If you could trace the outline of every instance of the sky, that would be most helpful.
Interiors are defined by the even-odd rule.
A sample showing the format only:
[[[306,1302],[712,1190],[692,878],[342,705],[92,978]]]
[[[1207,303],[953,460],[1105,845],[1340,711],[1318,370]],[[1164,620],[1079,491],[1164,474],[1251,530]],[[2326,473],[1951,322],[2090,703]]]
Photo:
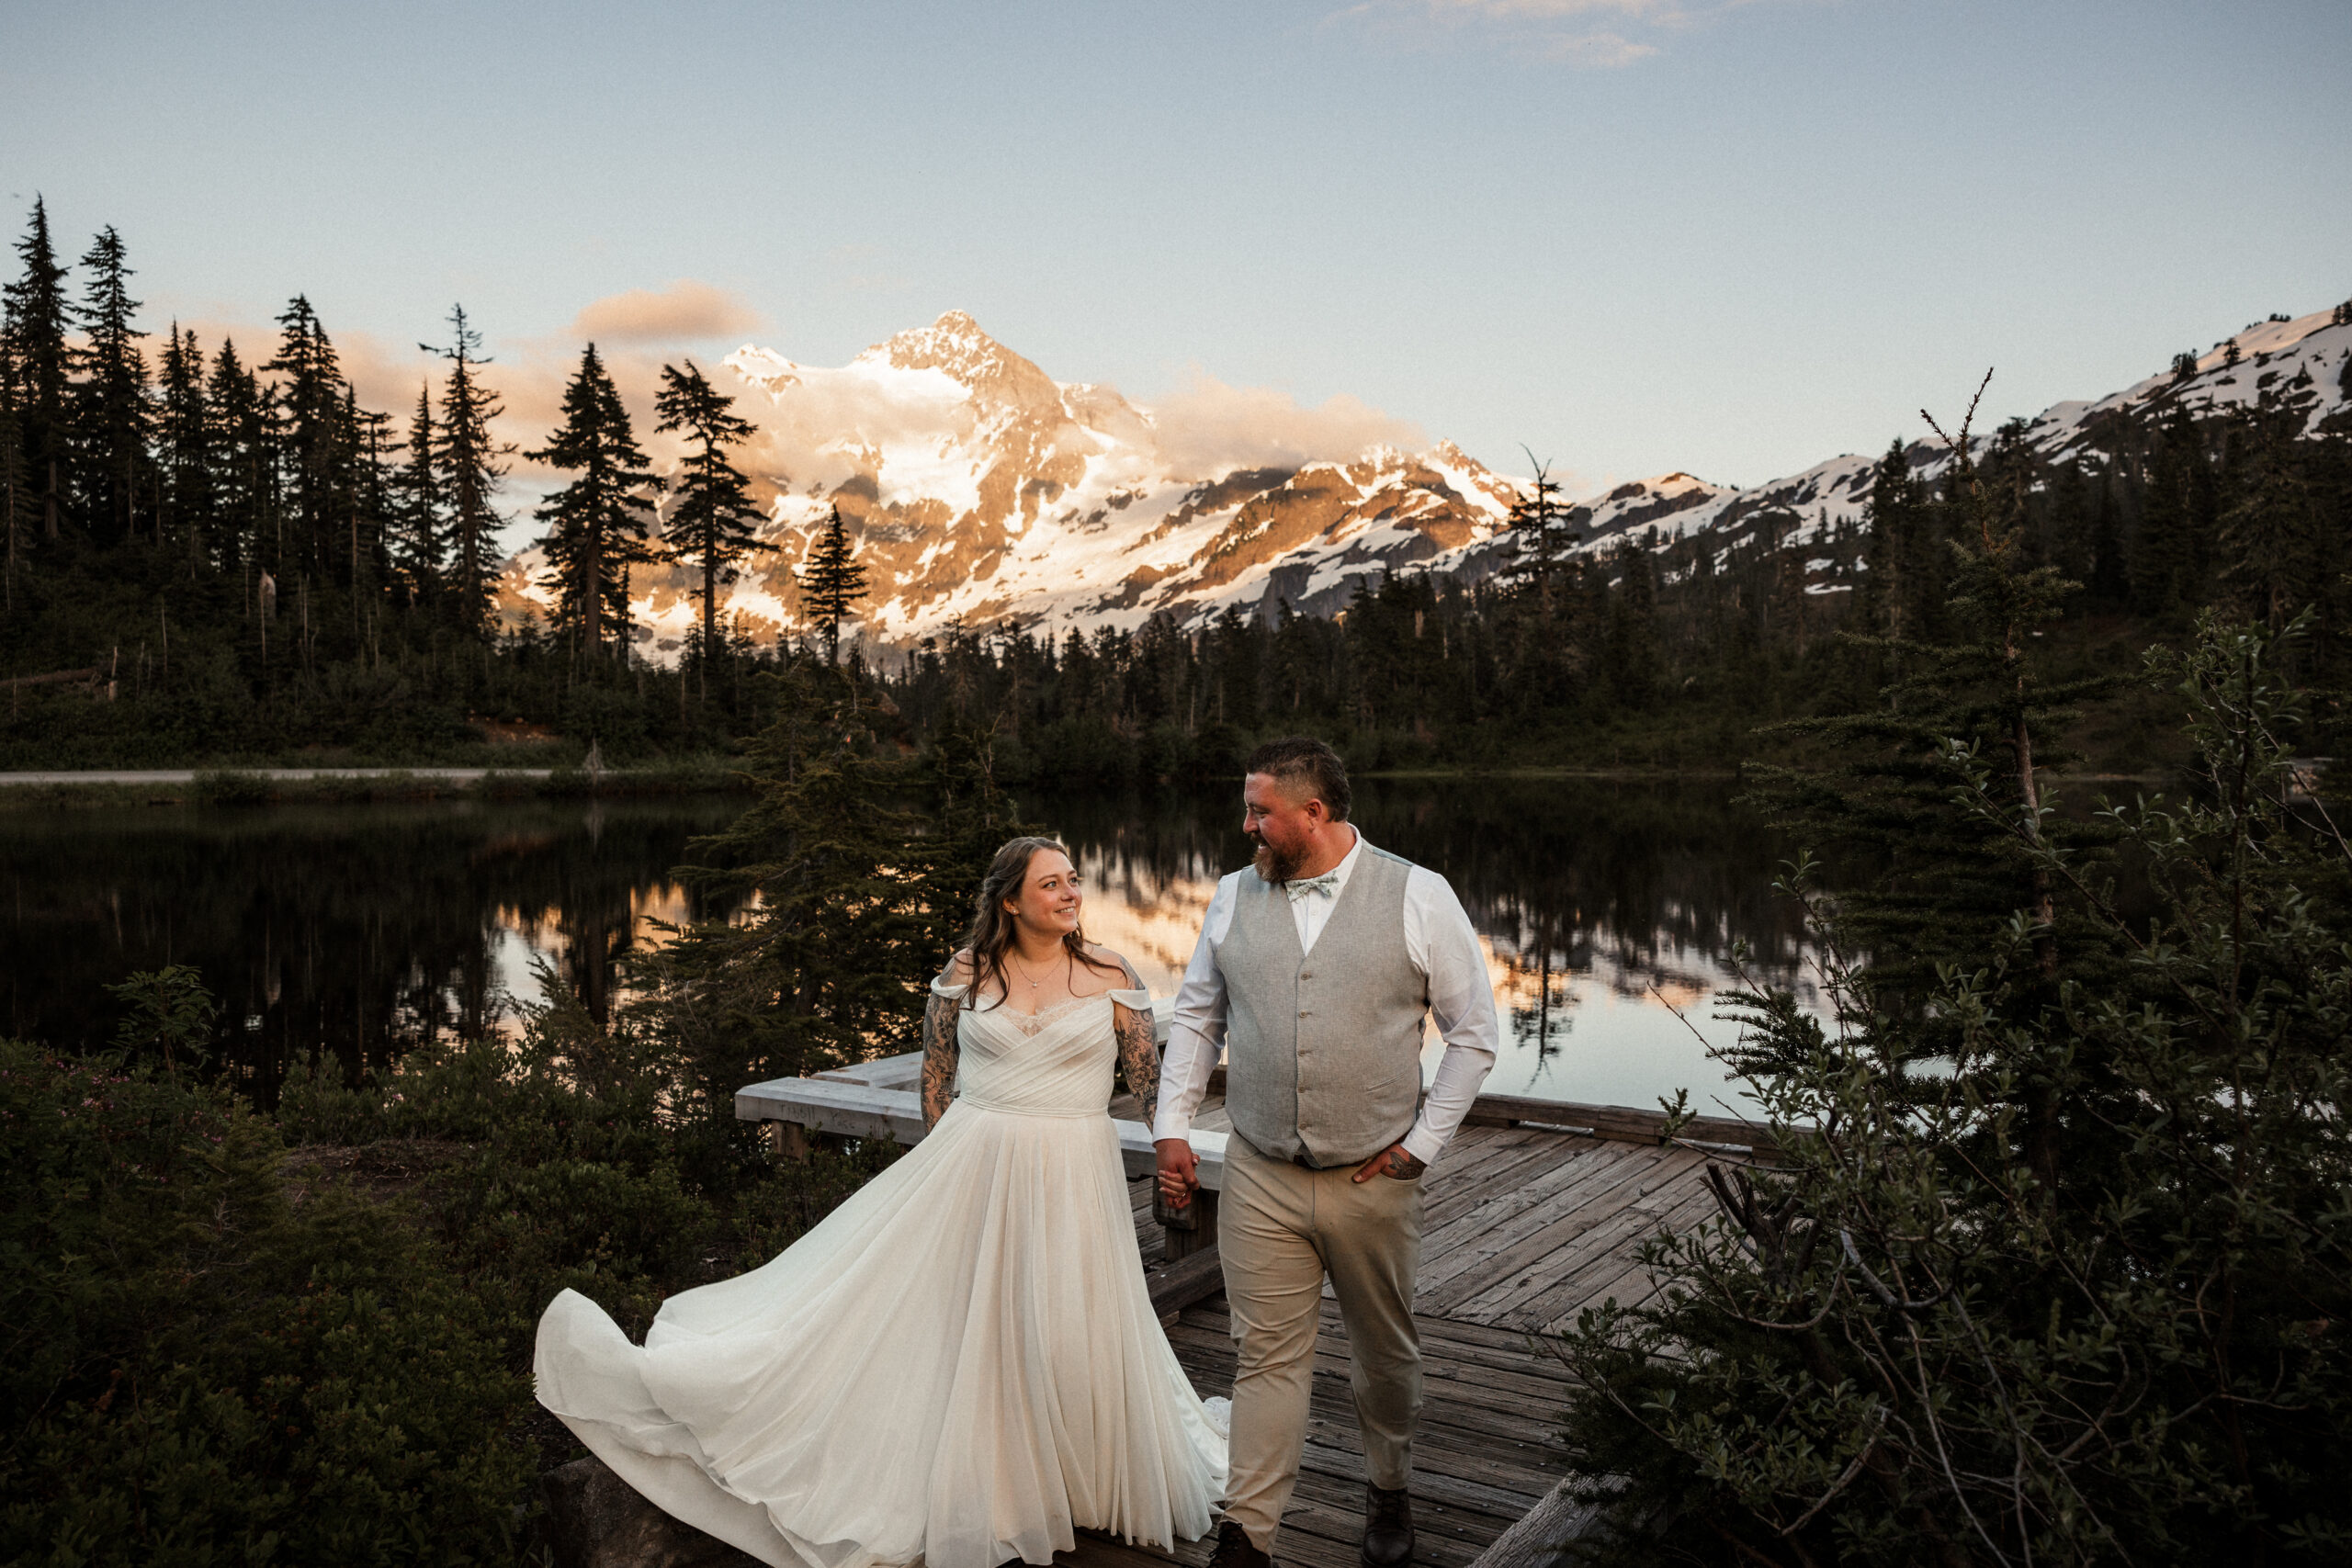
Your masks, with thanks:
[[[2298,316],[2352,295],[2352,12],[2344,0],[1270,0],[1069,4],[541,4],[19,0],[0,9],[0,232],[15,237],[38,192],[69,255],[108,223],[126,240],[149,326],[177,319],[261,350],[286,299],[307,294],[377,406],[405,410],[452,303],[462,302],[501,364],[516,430],[552,412],[560,375],[593,334],[639,390],[663,358],[716,359],[747,341],[821,366],[956,308],[1059,380],[1111,383],[1137,402],[1182,412],[1199,446],[1287,429],[1305,446],[1449,438],[1498,468],[1546,459],[1577,494],[1674,469],[1747,485],[1924,432],[1919,408],[1956,412],[1988,367],[1996,416],[2116,390],[2277,310]]]

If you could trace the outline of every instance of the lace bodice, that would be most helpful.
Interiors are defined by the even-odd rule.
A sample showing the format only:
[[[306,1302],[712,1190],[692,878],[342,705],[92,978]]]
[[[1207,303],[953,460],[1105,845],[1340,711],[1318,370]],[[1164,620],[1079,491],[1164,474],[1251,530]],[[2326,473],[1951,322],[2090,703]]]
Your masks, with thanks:
[[[1148,1012],[1148,991],[1117,989],[1069,1000],[1029,1016],[989,1003],[957,1010],[959,1099],[978,1108],[1043,1115],[1104,1114],[1115,1083],[1116,1044],[1113,1028],[1113,1003]],[[961,1001],[970,987],[934,980],[933,994]]]

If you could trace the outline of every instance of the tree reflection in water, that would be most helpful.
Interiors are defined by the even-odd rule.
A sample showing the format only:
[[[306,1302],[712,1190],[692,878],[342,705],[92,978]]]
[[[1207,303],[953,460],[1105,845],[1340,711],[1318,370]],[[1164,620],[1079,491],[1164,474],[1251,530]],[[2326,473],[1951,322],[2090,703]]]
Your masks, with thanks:
[[[291,1061],[327,1052],[350,1071],[385,1067],[418,1040],[511,1027],[513,999],[536,994],[529,959],[544,955],[600,1018],[610,1014],[616,957],[651,936],[649,921],[734,912],[698,908],[671,877],[689,838],[729,822],[744,802],[723,798],[571,803],[486,803],[0,812],[0,893],[8,961],[0,976],[0,1029],[70,1047],[106,1044],[118,1021],[107,984],[171,962],[195,964],[224,1005],[218,1059],[266,1101]],[[1645,1105],[1679,1085],[1699,1103],[1731,1095],[1691,1029],[1724,1044],[1734,1031],[1712,1016],[1737,941],[1747,943],[1752,975],[1809,993],[1802,925],[1770,886],[1791,848],[1732,802],[1732,785],[1374,780],[1360,785],[1356,818],[1371,840],[1447,874],[1485,941],[1511,1038],[1490,1089],[1568,1100]],[[1089,931],[1130,954],[1155,992],[1171,992],[1192,949],[1217,876],[1248,859],[1234,797],[1023,795],[1023,815],[1068,837],[1090,881]]]
[[[1498,1092],[1643,1106],[1681,1086],[1701,1104],[1743,1101],[1706,1053],[1736,1038],[1736,1027],[1714,1017],[1716,993],[1738,982],[1733,953],[1744,942],[1747,974],[1820,1005],[1799,913],[1770,888],[1793,847],[1734,802],[1730,783],[1619,784],[1585,781],[1368,780],[1359,784],[1354,819],[1370,840],[1446,874],[1487,946],[1510,1042],[1488,1087]],[[1037,799],[1028,813],[1068,836],[1090,881],[1089,931],[1133,956],[1155,992],[1172,990],[1189,956],[1216,877],[1248,859],[1237,798],[1140,801],[1074,796]]]
[[[646,918],[681,919],[691,907],[670,875],[690,837],[722,826],[742,808],[741,800],[718,798],[577,803],[442,803],[0,813],[0,872],[9,960],[0,978],[0,1028],[71,1048],[105,1044],[118,1023],[107,983],[169,963],[195,964],[224,1006],[216,1059],[266,1101],[291,1061],[327,1052],[351,1072],[383,1067],[424,1038],[477,1035],[510,1021],[514,997],[531,994],[530,955],[545,955],[601,1016],[609,1012],[615,958],[647,932]]]

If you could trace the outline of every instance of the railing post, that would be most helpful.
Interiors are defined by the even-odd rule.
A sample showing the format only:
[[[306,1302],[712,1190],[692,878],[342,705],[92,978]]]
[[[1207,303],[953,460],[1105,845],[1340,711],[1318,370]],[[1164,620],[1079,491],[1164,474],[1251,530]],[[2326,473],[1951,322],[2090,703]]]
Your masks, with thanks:
[[[1217,1246],[1218,1192],[1206,1188],[1195,1189],[1190,1202],[1182,1208],[1170,1208],[1154,1187],[1153,1215],[1163,1228],[1165,1258],[1171,1262]]]

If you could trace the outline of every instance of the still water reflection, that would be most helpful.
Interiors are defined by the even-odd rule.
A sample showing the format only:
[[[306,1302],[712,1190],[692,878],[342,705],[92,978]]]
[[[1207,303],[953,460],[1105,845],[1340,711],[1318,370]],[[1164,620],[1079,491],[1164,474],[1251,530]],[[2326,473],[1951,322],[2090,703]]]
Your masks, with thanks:
[[[670,874],[690,837],[722,826],[741,809],[739,799],[683,799],[582,803],[450,803],[0,812],[0,881],[6,960],[0,976],[0,1029],[68,1046],[106,1043],[119,1017],[106,986],[132,972],[175,963],[195,965],[224,1006],[218,1058],[267,1099],[290,1061],[325,1052],[353,1069],[382,1067],[420,1040],[512,1027],[514,999],[537,998],[531,961],[542,957],[599,1012],[608,1006],[616,955],[651,935],[650,921],[688,918],[693,903]]]
[[[0,813],[0,924],[7,959],[0,975],[0,1029],[63,1044],[105,1043],[118,1021],[107,984],[167,963],[194,964],[224,1003],[220,1058],[266,1099],[290,1061],[323,1052],[353,1068],[383,1066],[420,1039],[512,1027],[515,1001],[537,998],[531,960],[542,957],[600,1013],[609,1006],[616,955],[656,936],[652,922],[728,914],[698,907],[671,874],[690,839],[731,820],[740,798]],[[1355,818],[1370,840],[1445,873],[1479,931],[1505,1014],[1506,1052],[1487,1087],[1497,1092],[1641,1106],[1681,1086],[1702,1109],[1742,1102],[1707,1051],[1736,1037],[1715,1015],[1736,942],[1750,951],[1749,973],[1814,999],[1801,925],[1769,886],[1786,850],[1720,786],[1369,782],[1361,791]],[[1091,796],[1026,799],[1024,814],[1069,839],[1089,880],[1089,931],[1129,954],[1157,994],[1175,988],[1217,876],[1247,859],[1236,807],[1227,801]]]
[[[1751,1103],[1709,1053],[1736,1040],[1737,1026],[1716,1016],[1721,993],[1740,984],[1734,948],[1744,943],[1749,977],[1794,990],[1812,1009],[1825,1011],[1800,918],[1770,886],[1792,848],[1736,804],[1730,784],[1617,784],[1585,782],[1368,781],[1359,787],[1353,819],[1369,840],[1446,874],[1480,935],[1503,1016],[1504,1046],[1487,1091],[1645,1108],[1679,1086],[1700,1110],[1748,1109]],[[1238,801],[1160,802],[1148,808],[1102,800],[1047,802],[1035,813],[1068,838],[1089,882],[1089,933],[1129,954],[1156,995],[1173,990],[1187,963],[1218,875],[1247,861]],[[1432,1072],[1441,1048],[1432,1037],[1423,1065]]]

